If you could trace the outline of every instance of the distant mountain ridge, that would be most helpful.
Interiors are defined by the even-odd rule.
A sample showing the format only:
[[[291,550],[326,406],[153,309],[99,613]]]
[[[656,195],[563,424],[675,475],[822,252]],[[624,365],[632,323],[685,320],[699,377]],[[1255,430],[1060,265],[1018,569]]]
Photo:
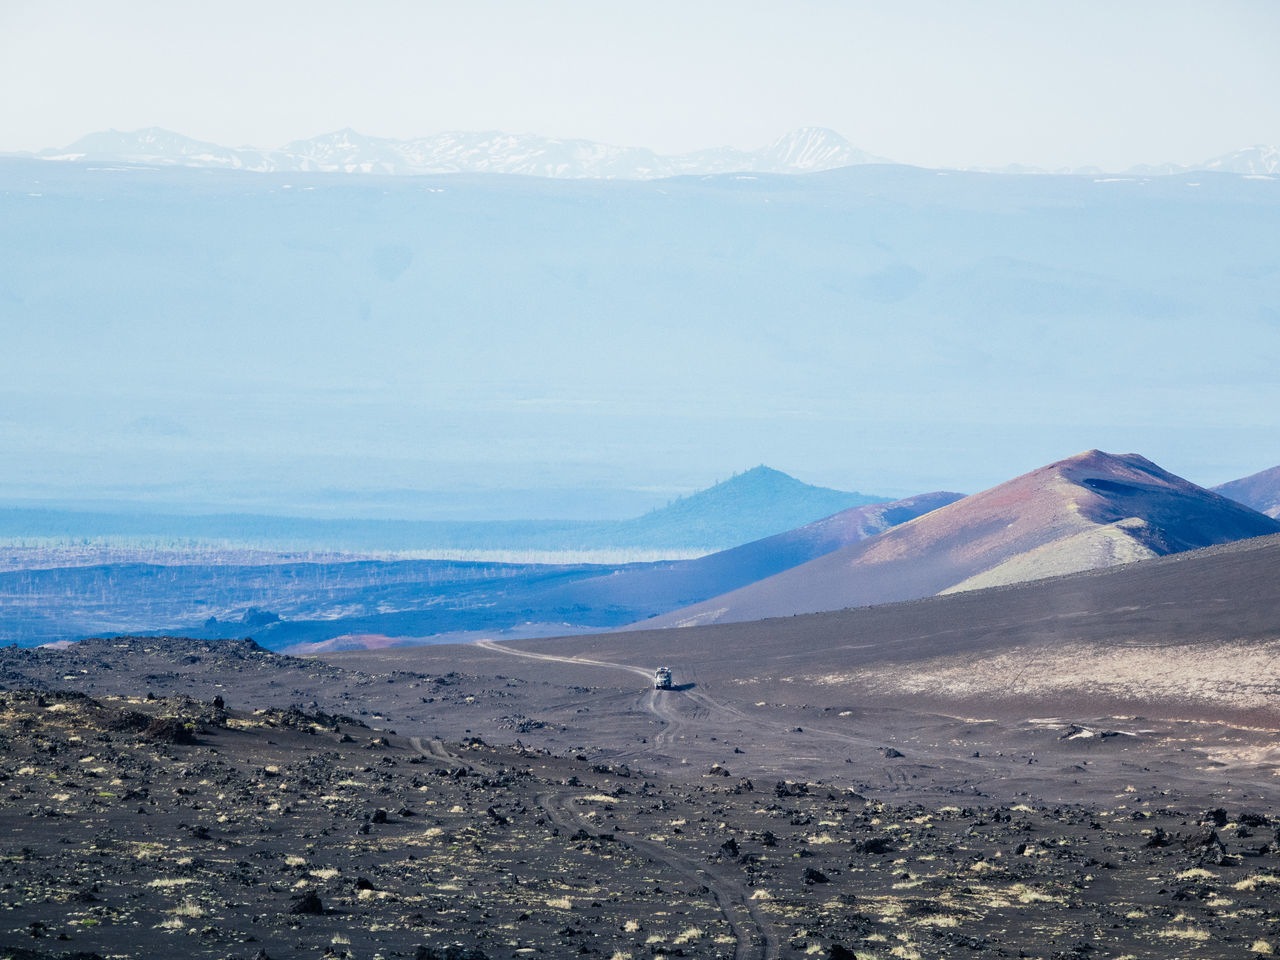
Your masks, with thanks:
[[[331,172],[406,175],[470,172],[526,175],[552,178],[651,179],[682,175],[813,172],[858,164],[890,162],[860,150],[832,130],[807,126],[783,135],[758,151],[724,147],[666,156],[646,148],[613,146],[590,141],[498,132],[446,132],[410,140],[366,136],[349,128],[289,143],[276,150],[225,147],[155,127],[126,132],[112,130],[90,134],[67,146],[24,155],[54,160],[121,162],[149,165],[176,165],[262,172]]]
[[[1232,173],[1256,176],[1271,176],[1280,174],[1280,148],[1264,145],[1252,145],[1208,160],[1198,165],[1181,165],[1173,164],[1143,165],[1133,168],[1130,172],[1161,175],[1199,171]]]
[[[823,127],[810,126],[794,129],[755,151],[729,147],[706,148],[682,154],[661,154],[648,148],[616,146],[581,139],[487,131],[449,131],[407,140],[364,135],[350,128],[290,142],[277,149],[224,146],[155,127],[129,131],[108,130],[91,133],[64,147],[6,155],[66,161],[113,162],[162,166],[183,166],[263,172],[330,172],[399,175],[454,173],[496,173],[572,179],[654,179],[674,176],[737,173],[789,174],[815,172],[862,164],[892,164],[896,162],[858,149],[839,133]],[[1018,163],[987,170],[994,173],[1099,175],[1110,172],[1139,176],[1157,176],[1203,171],[1258,176],[1280,176],[1280,148],[1255,144],[1194,164],[1146,163],[1119,172],[1092,166],[1050,170]]]
[[[886,502],[888,498],[812,486],[766,466],[759,466],[638,517],[610,522],[541,520],[460,522],[456,521],[335,520],[243,514],[186,515],[104,513],[49,509],[0,508],[0,538],[16,542],[94,540],[135,543],[146,540],[295,551],[342,551],[380,554],[425,552],[466,557],[471,552],[544,552],[634,551],[646,555],[684,555],[721,550],[787,531],[853,507]]]
[[[981,168],[987,172],[1013,174],[1048,174],[1088,176],[1119,175],[1142,177],[1176,175],[1200,172],[1215,173],[1226,173],[1257,177],[1280,176],[1280,148],[1266,145],[1254,145],[1234,150],[1198,163],[1180,164],[1170,162],[1138,164],[1123,170],[1109,170],[1093,165],[1055,169],[1048,169],[1027,165],[1013,164],[998,168]]]
[[[895,602],[940,594],[1010,584],[1108,566],[1280,532],[1280,522],[1195,485],[1134,454],[1116,455],[1092,450],[1049,465],[761,581],[635,626],[646,628],[749,620]]]

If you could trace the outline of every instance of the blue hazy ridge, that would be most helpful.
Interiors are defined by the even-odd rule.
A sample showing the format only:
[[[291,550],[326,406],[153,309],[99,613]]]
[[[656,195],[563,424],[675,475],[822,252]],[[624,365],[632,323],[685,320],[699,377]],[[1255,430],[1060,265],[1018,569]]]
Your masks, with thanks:
[[[54,509],[0,508],[0,538],[12,541],[176,541],[215,546],[222,543],[267,550],[378,552],[438,550],[537,551],[619,550],[676,551],[721,549],[776,534],[851,507],[880,502],[887,498],[838,491],[806,484],[779,471],[760,466],[635,518],[611,522],[525,521],[433,521],[337,520],[241,514],[187,515],[73,511]]]
[[[192,484],[216,501],[218,491],[267,491],[283,505],[304,485],[341,489],[456,487],[495,478],[530,488],[639,478],[659,486],[745,460],[820,466],[825,477],[874,476],[883,490],[979,485],[976,463],[990,480],[1068,450],[1103,445],[1144,450],[1196,477],[1241,461],[1258,429],[1275,430],[1280,390],[1270,359],[1280,354],[1280,271],[1272,251],[1280,228],[1280,180],[1205,172],[1161,177],[1007,176],[867,165],[802,176],[728,175],[626,183],[470,175],[371,178],[333,174],[261,174],[0,159],[0,377],[7,405],[0,432],[12,457],[6,483],[77,485],[80,499],[129,483]]]

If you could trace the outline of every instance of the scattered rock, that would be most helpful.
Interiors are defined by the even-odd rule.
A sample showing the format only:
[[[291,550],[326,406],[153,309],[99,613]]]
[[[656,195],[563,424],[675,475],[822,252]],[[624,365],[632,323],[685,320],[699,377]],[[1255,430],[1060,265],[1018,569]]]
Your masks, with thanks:
[[[854,843],[854,848],[860,852],[865,854],[876,855],[884,854],[893,851],[893,846],[887,839],[880,837],[872,837]]]
[[[151,721],[145,731],[145,736],[152,740],[174,744],[195,744],[196,740],[192,729],[176,717],[161,717]]]
[[[1215,808],[1205,812],[1201,818],[1200,823],[1210,823],[1217,827],[1222,827],[1226,825],[1228,821],[1228,816],[1226,810],[1222,808]]]
[[[442,947],[419,946],[413,955],[414,960],[489,960],[488,954],[477,948],[464,946],[457,944],[453,944]]]
[[[806,867],[803,875],[804,881],[808,885],[829,883],[829,879],[826,874],[812,867]]]
[[[294,897],[287,912],[295,915],[316,915],[323,914],[324,910],[320,897],[313,891],[307,891]]]
[[[1183,847],[1191,854],[1197,856],[1202,860],[1210,859],[1217,860],[1226,856],[1226,848],[1215,829],[1207,829],[1193,834],[1184,840]]]

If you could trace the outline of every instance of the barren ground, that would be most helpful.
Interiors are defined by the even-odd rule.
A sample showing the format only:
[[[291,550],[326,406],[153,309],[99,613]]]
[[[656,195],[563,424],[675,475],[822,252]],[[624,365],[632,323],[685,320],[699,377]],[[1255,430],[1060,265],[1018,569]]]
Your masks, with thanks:
[[[311,659],[275,656],[243,642],[97,640],[62,650],[0,650],[3,750],[0,771],[0,940],[11,957],[397,957],[650,956],[743,957],[1241,957],[1280,947],[1280,858],[1275,827],[1274,728],[1254,719],[1130,715],[1013,709],[1025,700],[993,700],[986,712],[947,711],[896,692],[857,697],[846,678],[820,684],[738,655],[676,660],[677,691],[650,690],[652,664],[618,661],[619,643],[650,653],[657,641],[625,637],[401,649]]]

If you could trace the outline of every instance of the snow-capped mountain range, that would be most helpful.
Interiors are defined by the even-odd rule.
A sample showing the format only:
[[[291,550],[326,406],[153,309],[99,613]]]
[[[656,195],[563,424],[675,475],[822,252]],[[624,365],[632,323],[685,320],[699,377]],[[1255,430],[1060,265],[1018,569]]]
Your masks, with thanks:
[[[757,150],[722,147],[665,156],[647,148],[613,146],[589,141],[497,132],[446,132],[410,140],[365,136],[349,128],[308,139],[293,141],[274,151],[250,147],[229,148],[155,127],[129,132],[111,130],[88,135],[66,147],[6,155],[68,161],[121,162],[146,165],[203,167],[261,172],[337,172],[405,175],[467,172],[514,174],[558,178],[645,180],[673,176],[730,173],[807,173],[860,164],[895,162],[858,149],[838,133],[821,127],[804,127],[791,132]],[[1121,172],[1135,177],[1203,171],[1260,176],[1280,176],[1280,149],[1259,144],[1195,164],[1143,164]],[[1106,172],[1096,166],[1050,171],[1023,165],[1012,165],[988,172],[1028,174],[1047,173],[1094,175]]]
[[[796,130],[758,150],[746,151],[729,147],[708,149],[680,155],[662,155],[645,148],[611,146],[584,140],[565,140],[532,135],[495,132],[447,132],[411,140],[370,137],[349,129],[289,143],[277,150],[223,147],[154,127],[131,132],[110,131],[91,134],[66,147],[28,155],[47,159],[207,167],[262,172],[311,171],[408,175],[465,172],[504,173],[560,178],[647,179],[689,174],[709,174],[733,172],[788,173],[811,172],[864,163],[891,162],[862,152],[834,131],[813,127]]]

